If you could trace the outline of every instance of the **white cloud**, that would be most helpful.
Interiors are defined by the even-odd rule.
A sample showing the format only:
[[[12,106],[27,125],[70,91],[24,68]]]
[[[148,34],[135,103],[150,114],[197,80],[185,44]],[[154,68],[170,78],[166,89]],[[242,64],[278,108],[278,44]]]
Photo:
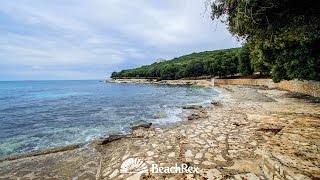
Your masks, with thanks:
[[[82,76],[104,76],[104,72],[94,73],[90,75],[82,73],[78,67],[86,68],[105,67],[107,73],[115,69],[126,66],[125,64],[142,64],[149,63],[161,57],[168,59],[187,53],[206,50],[233,47],[239,45],[236,41],[227,31],[224,25],[214,23],[210,20],[208,12],[204,14],[205,7],[204,2],[197,0],[153,1],[141,0],[131,1],[109,0],[100,0],[82,1],[74,0],[64,1],[60,0],[50,1],[42,1],[13,0],[1,2],[0,11],[5,14],[11,19],[0,25],[0,56],[1,60],[0,65],[46,67],[47,72],[54,66],[57,72],[63,68],[65,76],[67,71]],[[45,75],[52,76],[53,72]]]
[[[31,67],[33,70],[43,70],[43,67],[35,65]]]

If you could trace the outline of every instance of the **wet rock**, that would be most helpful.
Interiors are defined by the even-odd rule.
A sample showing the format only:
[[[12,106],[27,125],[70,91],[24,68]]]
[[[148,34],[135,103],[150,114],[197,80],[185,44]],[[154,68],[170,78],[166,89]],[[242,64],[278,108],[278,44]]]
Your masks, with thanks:
[[[142,128],[147,129],[151,127],[152,123],[145,123],[137,125],[133,125],[130,127],[132,130],[136,130]]]
[[[125,137],[125,135],[110,135],[109,137],[105,138],[100,138],[96,140],[93,141],[92,144],[97,145],[102,145],[107,144],[113,141],[118,140]]]
[[[208,117],[207,113],[203,112],[198,112],[200,113],[194,113],[189,116],[188,115],[188,120],[194,120],[202,118],[207,118]]]
[[[185,105],[187,106],[182,106],[183,109],[199,109],[203,107],[200,105]]]
[[[188,116],[188,120],[194,120],[199,119],[199,115],[197,114],[190,114],[192,115]]]
[[[222,105],[221,101],[218,101],[214,100],[210,103],[216,106],[222,106]]]
[[[0,158],[0,162],[11,160],[13,160],[25,158],[39,156],[49,154],[60,152],[72,150],[80,148],[82,146],[79,144],[70,144],[72,145],[68,145],[60,147],[52,148],[43,150],[35,151],[19,155],[10,156],[8,157]]]

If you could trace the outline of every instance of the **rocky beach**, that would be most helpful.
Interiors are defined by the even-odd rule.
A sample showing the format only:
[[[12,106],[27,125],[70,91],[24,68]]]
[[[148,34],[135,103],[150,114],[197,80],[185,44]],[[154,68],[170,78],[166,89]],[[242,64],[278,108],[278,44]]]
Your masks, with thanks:
[[[46,1],[10,0],[1,2],[0,49],[0,148],[0,180],[61,180],[231,180],[320,180],[320,0],[291,1],[263,0],[228,0],[122,1],[118,0],[94,1]]]
[[[106,139],[100,139],[84,147],[73,146],[40,153],[34,153],[10,159],[2,159],[0,163],[0,179],[7,179],[137,179],[320,179],[320,134],[319,130],[320,124],[320,111],[319,98],[306,98],[289,92],[276,89],[268,89],[255,86],[225,86],[215,87],[221,92],[221,99],[212,103],[209,107],[196,106],[184,108],[191,109],[192,113],[188,118],[188,123],[173,127],[157,128],[148,125],[135,127],[132,134],[127,136],[113,136]],[[178,164],[186,164],[190,167],[198,167],[200,172],[191,174],[183,173],[174,174],[166,173],[120,173],[122,162],[130,158],[137,158],[143,160],[149,168],[153,164],[169,167]]]
[[[157,81],[156,79],[137,79],[131,78],[133,79],[114,79],[106,80],[107,83],[126,83],[143,84],[147,84],[166,85],[187,85],[198,86],[207,87],[211,87],[211,79],[203,80],[161,80]]]

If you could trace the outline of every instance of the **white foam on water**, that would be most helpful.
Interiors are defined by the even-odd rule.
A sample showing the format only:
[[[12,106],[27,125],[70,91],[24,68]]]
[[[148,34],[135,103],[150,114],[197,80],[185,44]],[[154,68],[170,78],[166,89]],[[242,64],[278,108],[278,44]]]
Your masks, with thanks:
[[[156,119],[152,119],[152,123],[156,125],[167,125],[172,124],[183,121],[183,120],[181,116],[182,112],[183,112],[181,108],[167,108],[163,111],[166,115],[166,117]]]

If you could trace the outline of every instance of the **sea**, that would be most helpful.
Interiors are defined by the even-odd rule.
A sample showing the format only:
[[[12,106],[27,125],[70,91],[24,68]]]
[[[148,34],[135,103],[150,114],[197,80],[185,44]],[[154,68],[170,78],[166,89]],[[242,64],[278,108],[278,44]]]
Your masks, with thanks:
[[[219,92],[212,88],[202,87],[142,84],[129,84],[107,83],[96,80],[53,80],[49,81],[0,81],[0,157],[10,156],[24,153],[72,144],[79,143],[84,145],[93,140],[100,137],[107,137],[112,134],[126,134],[130,133],[130,126],[136,124],[150,122],[155,126],[168,126],[186,122],[184,115],[186,110],[182,109],[182,105],[209,105],[211,101],[219,97]]]

